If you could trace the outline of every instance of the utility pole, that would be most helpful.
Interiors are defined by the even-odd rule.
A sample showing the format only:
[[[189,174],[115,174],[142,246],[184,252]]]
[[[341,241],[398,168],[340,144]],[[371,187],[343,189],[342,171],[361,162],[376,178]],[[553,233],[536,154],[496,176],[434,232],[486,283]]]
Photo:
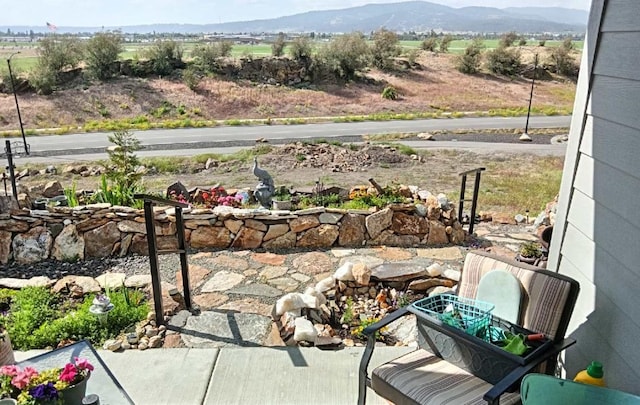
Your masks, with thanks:
[[[523,136],[526,135],[528,138],[528,130],[530,114],[532,103],[533,94],[536,76],[537,74],[538,54],[536,53],[534,57],[534,68],[532,81],[531,85],[530,96],[528,106],[525,128]]]
[[[26,154],[29,155],[29,145],[27,144],[24,130],[17,96],[15,80],[14,79],[11,66],[11,58],[15,55],[20,53],[20,50],[10,55],[7,61],[10,79],[16,107],[17,111],[20,128]]]

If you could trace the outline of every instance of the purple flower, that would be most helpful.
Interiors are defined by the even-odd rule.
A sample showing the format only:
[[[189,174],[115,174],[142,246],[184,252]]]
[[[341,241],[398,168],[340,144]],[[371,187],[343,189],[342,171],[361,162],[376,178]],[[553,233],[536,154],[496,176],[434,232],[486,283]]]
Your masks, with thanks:
[[[52,382],[48,382],[47,384],[41,384],[29,389],[29,393],[34,399],[39,400],[57,400],[59,396],[57,390]]]

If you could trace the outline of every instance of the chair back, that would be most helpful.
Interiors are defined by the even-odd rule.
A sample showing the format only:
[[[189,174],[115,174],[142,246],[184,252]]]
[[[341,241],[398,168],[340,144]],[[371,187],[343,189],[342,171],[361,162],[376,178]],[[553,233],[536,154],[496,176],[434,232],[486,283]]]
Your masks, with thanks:
[[[570,318],[573,311],[579,290],[578,282],[566,276],[519,262],[498,257],[482,252],[469,252],[466,256],[461,277],[458,288],[458,296],[475,299],[480,280],[483,275],[493,270],[506,270],[515,276],[522,285],[521,320],[521,327],[539,333],[543,333],[549,338],[555,341],[563,339],[566,333]]]
[[[521,392],[522,405],[589,405],[593,404],[608,405],[640,405],[640,397],[620,391],[591,385],[584,384],[540,374],[529,374],[522,380],[520,392]]]

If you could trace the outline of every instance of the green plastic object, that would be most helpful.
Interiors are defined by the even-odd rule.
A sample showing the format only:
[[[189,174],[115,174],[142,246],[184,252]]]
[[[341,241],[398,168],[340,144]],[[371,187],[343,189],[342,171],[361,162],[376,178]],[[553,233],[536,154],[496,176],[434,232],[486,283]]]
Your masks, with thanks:
[[[596,361],[594,361],[586,368],[588,375],[594,378],[602,378],[604,374],[603,369],[603,365]]]
[[[617,390],[574,382],[570,380],[562,380],[548,375],[540,374],[529,374],[523,378],[520,391],[523,405],[591,405],[595,404],[604,405],[640,405],[640,397]]]

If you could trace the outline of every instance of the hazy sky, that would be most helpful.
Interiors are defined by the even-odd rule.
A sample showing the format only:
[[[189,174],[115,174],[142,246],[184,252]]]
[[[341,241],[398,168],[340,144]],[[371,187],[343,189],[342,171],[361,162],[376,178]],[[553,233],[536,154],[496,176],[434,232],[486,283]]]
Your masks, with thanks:
[[[390,0],[210,0],[25,0],[20,1],[0,0],[0,25],[44,25],[49,22],[59,26],[118,26],[159,23],[187,23],[200,24],[271,18],[313,10],[344,8],[372,3],[392,3],[398,1]],[[557,6],[587,10],[592,0],[430,0],[433,2],[448,5],[452,7],[477,6],[488,6],[501,8],[513,6]]]

